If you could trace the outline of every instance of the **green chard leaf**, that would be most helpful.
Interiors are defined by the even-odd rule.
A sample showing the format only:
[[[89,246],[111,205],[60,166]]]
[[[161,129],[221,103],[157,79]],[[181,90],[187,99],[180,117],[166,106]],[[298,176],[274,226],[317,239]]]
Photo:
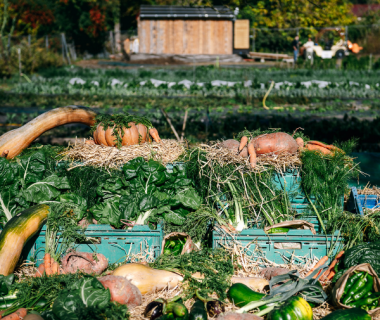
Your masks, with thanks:
[[[60,195],[60,193],[56,188],[52,186],[47,182],[44,182],[40,181],[42,182],[37,182],[33,184],[26,188],[23,192],[23,196],[26,200],[27,201],[34,203],[40,203],[45,201],[49,201],[53,199],[54,199]]]
[[[128,162],[124,165],[122,169],[124,173],[126,180],[130,180],[138,176],[138,172],[140,169],[142,164],[146,162],[145,161],[142,157],[138,157]]]
[[[166,222],[171,224],[178,225],[178,226],[184,224],[184,223],[186,219],[177,213],[176,213],[172,211],[168,211],[170,212],[165,212],[163,215]]]
[[[67,177],[66,176],[62,177],[57,176],[59,175],[54,174],[42,180],[42,182],[45,182],[58,189],[69,189],[71,188]]]
[[[109,224],[114,226],[118,229],[121,225],[120,219],[121,217],[121,213],[119,209],[119,199],[118,197],[114,197],[106,200],[103,202],[97,204],[90,208],[90,211],[95,219],[101,224]]]
[[[129,220],[137,218],[140,212],[139,207],[139,199],[133,198],[130,196],[123,196],[120,198],[119,205],[119,209],[121,213],[121,218],[124,219]]]
[[[202,199],[197,193],[195,189],[191,188],[184,191],[181,191],[173,198],[177,200],[186,207],[196,210],[199,208],[202,203]]]

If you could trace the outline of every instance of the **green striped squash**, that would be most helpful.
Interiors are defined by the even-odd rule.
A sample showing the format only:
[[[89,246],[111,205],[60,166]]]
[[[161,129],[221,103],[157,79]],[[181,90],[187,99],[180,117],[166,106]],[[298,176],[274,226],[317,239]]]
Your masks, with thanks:
[[[29,208],[17,214],[8,221],[0,235],[0,274],[7,276],[13,272],[19,259],[25,244],[34,234],[36,234],[46,220],[49,213],[49,206],[44,204],[40,204]]]

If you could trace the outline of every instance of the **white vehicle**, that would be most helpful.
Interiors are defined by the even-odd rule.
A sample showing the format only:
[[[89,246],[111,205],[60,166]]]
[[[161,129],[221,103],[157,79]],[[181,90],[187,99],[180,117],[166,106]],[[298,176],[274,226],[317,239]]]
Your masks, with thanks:
[[[330,59],[334,58],[338,59],[342,59],[350,54],[350,52],[357,53],[363,48],[358,46],[356,43],[352,44],[346,37],[344,29],[334,28],[328,28],[320,31],[316,37],[315,42],[313,47],[313,51],[309,50],[308,51],[305,47],[301,47],[301,55],[304,54],[306,59],[312,59],[312,54],[319,57],[323,59]],[[334,44],[334,40],[338,35],[340,39]]]

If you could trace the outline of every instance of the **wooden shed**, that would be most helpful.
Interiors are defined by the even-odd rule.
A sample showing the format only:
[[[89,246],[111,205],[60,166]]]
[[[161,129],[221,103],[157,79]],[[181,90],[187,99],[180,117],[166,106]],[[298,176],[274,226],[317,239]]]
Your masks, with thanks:
[[[234,16],[231,10],[223,6],[207,7],[164,6],[159,6],[141,5],[138,23],[139,50],[141,53],[164,54],[233,54],[233,22]]]

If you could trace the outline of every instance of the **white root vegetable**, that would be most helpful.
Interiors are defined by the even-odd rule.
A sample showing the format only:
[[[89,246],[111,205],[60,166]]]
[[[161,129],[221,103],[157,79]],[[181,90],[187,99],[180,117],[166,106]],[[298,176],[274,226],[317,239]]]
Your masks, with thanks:
[[[122,276],[128,280],[138,288],[143,295],[157,292],[166,288],[172,289],[178,285],[183,279],[183,277],[175,273],[163,270],[157,270],[141,264],[135,263],[130,263],[119,267],[113,271],[113,276]]]
[[[248,313],[242,314],[232,312],[228,312],[226,313],[221,315],[216,319],[221,320],[262,320],[264,319],[260,317],[253,314]]]

